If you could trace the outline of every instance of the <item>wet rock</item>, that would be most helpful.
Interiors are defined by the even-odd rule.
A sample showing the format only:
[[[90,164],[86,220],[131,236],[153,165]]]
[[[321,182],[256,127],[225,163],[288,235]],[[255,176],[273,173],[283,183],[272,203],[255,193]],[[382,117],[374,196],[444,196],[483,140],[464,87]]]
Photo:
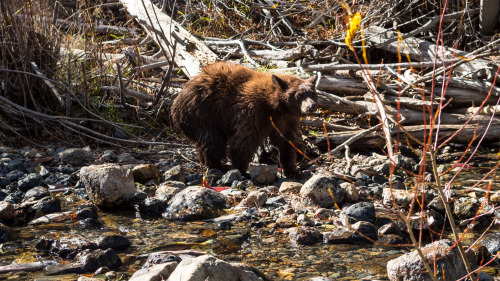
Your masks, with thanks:
[[[9,172],[17,170],[21,171],[25,169],[24,164],[24,159],[14,159],[4,164],[4,171],[8,173]]]
[[[339,226],[330,231],[323,234],[323,239],[325,243],[330,244],[348,244],[364,242],[365,243],[370,243],[371,241],[364,238],[361,234],[373,240],[377,240],[377,233],[373,224],[363,221],[361,221],[351,225],[351,229],[346,226]]]
[[[308,281],[335,281],[338,279],[327,277],[313,277],[307,280]]]
[[[6,177],[0,177],[0,188],[3,188],[10,184],[12,182]]]
[[[276,180],[276,176],[278,171],[278,165],[267,165],[261,164],[263,165],[251,165],[249,168],[250,179],[253,181],[263,185],[267,185],[272,183]]]
[[[130,240],[123,236],[119,235],[107,235],[97,239],[95,242],[98,248],[105,250],[111,248],[116,251],[121,251],[127,249],[131,244]]]
[[[50,196],[48,189],[42,186],[39,186],[32,188],[25,193],[24,196],[25,199],[31,198],[36,199],[40,199],[45,197]]]
[[[11,193],[5,197],[4,201],[14,204],[18,204],[22,202],[24,195],[21,191],[15,191]]]
[[[79,178],[75,175],[64,174],[58,173],[53,173],[55,174],[51,174],[44,179],[43,182],[46,185],[70,186],[75,185]]]
[[[12,240],[15,239],[15,235],[13,230],[7,226],[1,223],[0,224],[0,243],[4,243]]]
[[[345,192],[345,201],[350,202],[358,202],[360,197],[360,196],[359,192],[354,184],[347,182],[345,182],[340,184],[340,188],[344,190]]]
[[[48,224],[52,222],[60,222],[67,221],[72,219],[72,213],[73,212],[69,211],[67,212],[63,212],[48,214],[42,216],[32,220],[27,224],[31,225],[43,225]]]
[[[36,244],[36,249],[48,251],[54,254],[64,258],[72,258],[79,252],[85,249],[95,249],[97,245],[93,242],[87,241],[84,237],[76,235],[67,235],[61,236],[55,233],[49,233],[44,235],[40,238]]]
[[[156,165],[150,164],[145,164],[136,166],[132,169],[132,173],[135,181],[142,183],[144,183],[151,180],[157,180],[160,178],[160,174]]]
[[[382,196],[383,202],[385,205],[392,206],[393,202],[397,205],[403,207],[409,207],[416,193],[412,190],[401,190],[395,189],[385,188],[384,187]],[[430,194],[426,192],[426,194],[425,192],[426,201],[432,199],[431,197],[430,199]],[[417,195],[420,201],[421,198],[421,192],[417,192]],[[394,202],[393,200],[394,197]]]
[[[480,204],[477,201],[477,199],[469,197],[461,197],[454,201],[454,203],[453,214],[459,218],[462,219],[466,219],[474,217],[479,208]]]
[[[242,180],[242,176],[241,172],[237,169],[232,169],[225,173],[220,180],[220,184],[226,186],[231,186],[234,181],[238,181]]]
[[[297,224],[300,226],[312,226],[314,225],[314,221],[308,216],[305,214],[299,214],[297,217]]]
[[[174,261],[170,262],[159,264],[152,265],[151,267],[141,269],[135,272],[129,280],[130,281],[156,281],[167,280],[173,271],[174,271],[178,264],[178,262]]]
[[[181,188],[174,186],[170,186],[163,184],[155,190],[155,198],[156,198],[165,202],[167,202],[170,200],[178,193],[185,188]]]
[[[174,196],[169,203],[169,205],[163,214],[163,217],[171,219],[183,220],[198,219],[204,219],[213,218],[222,215],[226,207],[226,197],[218,192],[212,189],[196,186],[192,186],[183,190]]]
[[[168,279],[168,281],[193,281],[206,280],[208,279],[212,281],[238,281],[242,280],[249,281],[261,281],[265,280],[259,277],[248,267],[238,265],[238,266],[233,265],[212,256],[204,255],[196,258],[186,259],[179,263]]]
[[[98,220],[92,218],[88,218],[80,221],[79,222],[80,226],[85,229],[99,229],[103,227],[103,223]]]
[[[62,162],[78,166],[88,164],[92,159],[92,152],[90,148],[91,147],[86,147],[82,149],[80,148],[72,148],[63,150],[56,153],[54,161],[57,163],[58,162]]]
[[[30,210],[35,213],[39,212],[40,215],[42,215],[59,212],[61,211],[61,206],[60,199],[49,196],[43,198],[39,200],[33,205],[31,206]]]
[[[289,237],[290,240],[294,243],[303,245],[307,245],[316,243],[321,241],[322,240],[322,236],[321,234],[316,228],[307,226],[301,226],[299,227],[294,227],[286,230],[285,233],[288,233]]]
[[[336,215],[334,210],[325,208],[318,208],[315,213],[314,216],[316,218],[318,218],[324,220],[328,219]]]
[[[42,184],[42,177],[37,173],[32,173],[25,175],[25,176],[18,180],[18,186],[21,191],[26,191],[34,187],[39,186]]]
[[[165,210],[167,204],[165,203],[170,199],[166,200],[163,200],[159,198],[152,197],[139,202],[138,205],[140,213],[148,216],[161,217],[162,214]]]
[[[378,238],[377,243],[384,245],[399,245],[406,244],[406,241],[399,236],[400,235],[393,234],[389,234],[387,235],[379,235]]]
[[[360,202],[352,205],[344,209],[341,214],[350,224],[354,223],[358,221],[365,221],[371,223],[373,223],[375,219],[375,208],[372,202]]]
[[[118,268],[122,263],[122,262],[117,253],[112,249],[102,250],[103,249],[91,250],[87,249],[79,253],[75,258],[76,262],[83,264],[87,272],[94,272],[99,268],[105,266],[109,268]]]
[[[89,207],[86,207],[79,210],[75,213],[76,215],[76,219],[81,220],[89,218],[97,218],[97,213],[93,208]]]
[[[315,204],[319,205],[321,207],[327,208],[332,207],[336,203],[338,204],[343,202],[344,198],[344,190],[340,188],[336,179],[330,176],[325,175],[321,174],[316,174],[310,179],[305,182],[300,191],[300,195],[305,200],[308,205]],[[333,196],[330,194],[330,190],[332,192]]]
[[[56,263],[58,264],[53,264],[46,267],[46,274],[49,275],[58,275],[75,273],[76,274],[81,274],[86,273],[86,269],[85,269],[84,265],[77,263],[70,263],[62,264]]]
[[[9,181],[14,182],[12,181],[17,181],[21,178],[25,176],[26,174],[20,170],[13,170],[6,174],[6,177]]]
[[[102,208],[111,208],[125,203],[134,197],[136,191],[132,174],[130,170],[114,164],[106,164],[102,165],[95,165],[83,167],[80,172],[80,177],[92,202]]]
[[[247,206],[250,207],[260,207],[264,205],[266,203],[267,199],[267,195],[265,192],[259,191],[251,191],[242,203]]]
[[[183,166],[179,165],[177,166],[175,166],[166,171],[163,175],[163,180],[166,181],[177,181],[185,183],[186,181],[186,175]]]
[[[297,215],[295,214],[291,214],[289,215],[285,215],[281,217],[276,220],[276,226],[282,228],[290,228],[296,226]]]
[[[435,268],[439,280],[443,280],[440,276],[446,276],[446,280],[458,280],[467,274],[466,270],[457,247],[450,248],[454,243],[446,238],[427,245],[421,249],[427,262],[431,264],[431,268]],[[387,272],[390,281],[394,280],[423,281],[432,280],[430,276],[427,272],[416,250],[392,260],[387,263]]]
[[[14,212],[15,210],[13,205],[9,202],[4,201],[0,201],[0,220],[9,220],[14,217]]]
[[[298,194],[299,193],[303,185],[303,184],[296,182],[284,182],[280,185],[279,192],[281,194],[287,193],[291,193]]]

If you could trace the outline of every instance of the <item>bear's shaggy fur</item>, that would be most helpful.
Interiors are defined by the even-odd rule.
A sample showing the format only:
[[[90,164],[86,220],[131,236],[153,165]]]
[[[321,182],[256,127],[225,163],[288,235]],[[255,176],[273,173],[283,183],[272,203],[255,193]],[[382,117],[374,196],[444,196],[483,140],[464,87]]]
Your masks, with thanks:
[[[245,173],[252,158],[258,147],[263,144],[266,137],[270,138],[271,143],[279,149],[279,159],[281,166],[287,175],[292,175],[296,173],[296,152],[288,141],[296,142],[300,134],[299,123],[301,114],[315,111],[317,98],[314,87],[315,76],[305,80],[289,75],[276,75],[255,71],[236,64],[220,62],[202,68],[202,73],[185,84],[172,106],[172,121],[196,147],[201,163],[211,168],[225,170],[222,160],[228,155],[233,167]],[[273,122],[285,138],[281,137],[271,123],[271,117]]]

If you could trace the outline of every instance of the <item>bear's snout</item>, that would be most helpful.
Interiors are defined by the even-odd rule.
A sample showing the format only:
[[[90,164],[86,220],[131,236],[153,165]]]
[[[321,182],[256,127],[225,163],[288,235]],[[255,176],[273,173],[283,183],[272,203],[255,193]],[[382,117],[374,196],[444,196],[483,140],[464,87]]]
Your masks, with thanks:
[[[312,98],[308,98],[301,102],[301,112],[305,114],[308,113],[312,113],[316,111],[317,109],[317,103]]]

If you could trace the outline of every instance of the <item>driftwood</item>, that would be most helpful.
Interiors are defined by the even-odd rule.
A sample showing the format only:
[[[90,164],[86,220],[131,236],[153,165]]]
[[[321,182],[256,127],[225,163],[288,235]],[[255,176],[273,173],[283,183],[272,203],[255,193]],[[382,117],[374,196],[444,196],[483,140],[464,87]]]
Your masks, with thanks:
[[[217,61],[217,57],[205,44],[201,42],[188,32],[185,29],[155,6],[151,1],[147,0],[135,1],[137,0],[120,0],[130,14],[135,17],[138,22],[143,26],[146,31],[164,51],[168,59],[173,59],[175,63],[190,79],[201,72],[201,66],[207,64]],[[168,50],[172,51],[171,47],[175,45],[174,41],[178,42],[175,58],[168,57]]]

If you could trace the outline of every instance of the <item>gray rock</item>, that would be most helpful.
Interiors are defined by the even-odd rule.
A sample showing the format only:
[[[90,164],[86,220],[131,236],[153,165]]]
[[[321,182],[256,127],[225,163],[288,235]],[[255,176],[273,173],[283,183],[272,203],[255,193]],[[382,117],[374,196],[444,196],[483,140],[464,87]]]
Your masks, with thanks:
[[[11,160],[5,164],[4,163],[4,168],[6,172],[8,172],[16,170],[24,170],[25,166],[24,165],[24,159],[15,159]]]
[[[84,167],[80,170],[80,177],[92,202],[101,208],[111,208],[127,202],[133,198],[136,192],[133,176],[130,170],[115,164],[106,164],[102,165],[95,165]]]
[[[149,216],[160,217],[165,210],[167,204],[166,203],[170,198],[167,200],[163,200],[159,198],[153,197],[152,197],[139,202],[139,210],[141,214],[144,214]]]
[[[152,265],[151,267],[141,269],[135,272],[129,280],[130,281],[156,281],[167,280],[173,271],[174,271],[178,264],[178,262],[173,261],[171,262],[164,263]]]
[[[291,228],[286,230],[285,233],[288,233],[289,237],[290,240],[294,243],[304,245],[313,244],[321,241],[322,239],[322,235],[317,229],[313,227],[303,226],[299,226],[301,227],[297,227]]]
[[[18,186],[21,191],[26,191],[34,187],[39,186],[42,184],[42,177],[37,173],[31,173],[27,175],[18,180]]]
[[[92,159],[92,152],[89,146],[84,148],[71,148],[56,152],[55,159],[53,160],[57,163],[58,162],[62,162],[77,166],[82,165],[88,164]]]
[[[82,274],[87,272],[84,266],[84,265],[77,263],[67,263],[63,264],[57,263],[56,264],[52,264],[47,266],[45,269],[46,274],[50,276],[50,275],[54,275],[73,274],[71,273],[78,274]]]
[[[299,214],[297,218],[297,224],[300,226],[312,226],[314,225],[314,221],[308,216],[305,214]]]
[[[280,185],[279,192],[279,193],[283,194],[284,193],[291,193],[298,194],[303,186],[304,185],[298,182],[284,182]]]
[[[354,223],[358,221],[365,221],[371,223],[373,223],[375,219],[375,208],[372,202],[360,202],[352,205],[342,210],[341,216],[345,217],[349,223]]]
[[[497,253],[500,249],[500,233],[490,233],[486,235],[480,240],[480,245],[484,246],[487,250],[488,254],[487,256],[487,260],[491,260]],[[495,262],[496,264],[500,263],[499,259],[496,259]]]
[[[457,247],[450,248],[454,243],[446,238],[427,245],[421,249],[427,262],[431,265],[431,268],[436,268],[436,275],[438,280],[440,280],[457,280],[468,274],[466,270]],[[431,281],[432,279],[426,270],[422,261],[416,250],[392,260],[387,263],[387,272],[390,281],[398,281],[402,280],[409,281]],[[446,279],[441,277],[446,275]]]
[[[127,249],[131,244],[130,240],[123,236],[119,235],[105,235],[95,240],[95,244],[96,244],[98,248],[105,250],[111,248],[117,251],[121,251]]]
[[[371,243],[371,241],[366,239],[364,235],[372,240],[377,240],[377,233],[373,224],[364,221],[360,221],[351,225],[351,229],[346,226],[339,226],[330,231],[323,234],[323,239],[325,243],[330,244],[342,244],[367,243]]]
[[[148,259],[147,260],[142,267],[143,268],[147,268],[153,266],[151,265],[162,264],[172,262],[177,262],[177,263],[182,261],[182,259],[177,256],[170,254],[163,253],[159,252],[161,253],[152,253],[148,255]]]
[[[474,217],[480,206],[480,205],[477,201],[477,199],[469,197],[461,197],[454,201],[454,203],[453,214],[459,218],[462,219],[468,219]]]
[[[13,170],[6,174],[7,179],[11,181],[11,182],[16,181],[17,181],[21,178],[25,176],[26,174],[20,170]]]
[[[114,151],[112,150],[105,150],[102,154],[100,158],[101,158],[101,160],[108,162],[116,161],[117,157]]]
[[[6,177],[0,177],[0,188],[3,188],[10,184],[12,182]]]
[[[321,220],[326,220],[330,218],[331,217],[335,216],[335,211],[331,209],[323,208],[318,208],[315,213],[314,216],[316,218],[323,219]]]
[[[266,205],[268,205],[276,208],[277,207],[283,206],[287,204],[286,200],[281,196],[277,196],[269,198],[268,199],[266,202]]]
[[[207,219],[216,217],[222,215],[227,207],[226,204],[226,197],[218,192],[212,189],[196,186],[191,186],[181,191],[174,196],[169,203],[169,205],[163,214],[163,217],[171,219],[185,220],[196,219]]]
[[[220,184],[222,185],[229,186],[235,181],[239,181],[242,180],[242,176],[241,172],[237,169],[232,169],[225,173],[220,180]]]
[[[185,189],[185,186],[184,188],[180,188],[176,186],[171,186],[163,184],[159,186],[155,192],[155,198],[156,198],[162,201],[167,202],[170,200],[178,193],[183,189]]]
[[[179,263],[174,271],[166,281],[199,281],[203,280],[218,281],[239,281],[243,280],[248,281],[263,281],[262,277],[258,277],[248,266],[237,265],[233,265],[212,256],[204,255],[196,258],[186,259]]]
[[[402,190],[396,189],[384,188],[383,191],[382,195],[383,203],[386,205],[390,206],[394,203],[399,206],[404,207],[408,207],[411,203],[416,193],[412,190]],[[429,192],[425,192],[426,201],[429,200],[430,202],[430,194],[427,193]],[[417,192],[417,195],[420,201],[421,196],[421,192]],[[394,201],[393,203],[393,199],[394,197]]]
[[[48,251],[60,257],[67,258],[72,258],[79,252],[85,249],[95,249],[96,245],[94,242],[88,241],[82,236],[76,235],[62,235],[54,233],[49,233],[40,237],[36,245],[36,249]]]
[[[39,166],[36,170],[40,175],[41,176],[43,177],[41,178],[45,178],[50,175],[50,171],[44,166]]]
[[[249,167],[249,171],[251,180],[256,182],[260,184],[267,185],[272,183],[276,180],[276,176],[278,171],[278,165],[267,165],[261,164],[263,165],[252,165]]]
[[[160,173],[159,173],[156,165],[150,164],[141,164],[143,165],[138,165],[134,167],[133,166],[132,173],[135,181],[142,183],[144,183],[151,180],[158,180],[160,177]]]
[[[122,262],[118,255],[112,248],[105,250],[98,249],[96,250],[90,250],[88,249],[81,252],[74,258],[78,263],[83,264],[87,272],[94,272],[99,268],[105,266],[109,268],[118,268],[122,263]]]
[[[38,187],[34,187],[29,190],[24,194],[24,198],[26,199],[30,198],[39,199],[49,196],[50,196],[48,189],[42,186],[36,186]]]
[[[261,191],[253,191],[249,193],[247,197],[244,201],[243,204],[249,207],[260,207],[264,205],[266,203],[267,199],[268,198],[266,193]]]
[[[305,182],[300,191],[301,196],[307,205],[316,204],[321,207],[328,208],[334,206],[335,203],[339,204],[343,202],[345,194],[343,189],[340,188],[338,183],[336,179],[330,176],[322,174],[315,174],[312,178]],[[330,190],[332,193],[331,195]]]
[[[60,199],[49,196],[48,196],[39,200],[33,205],[31,207],[31,211],[37,214],[43,215],[53,213],[60,212],[61,210],[61,206]]]
[[[12,204],[9,202],[4,201],[0,201],[0,220],[9,220],[14,217],[14,212],[15,210],[13,204]]]
[[[440,197],[436,197],[430,201],[428,205],[428,208],[439,212],[442,214],[446,213],[445,212],[445,207],[443,202]],[[452,202],[449,204],[453,204]],[[453,205],[451,205],[452,207],[453,209]]]
[[[179,165],[175,166],[166,171],[163,175],[163,180],[166,181],[177,181],[185,183],[186,181],[186,175],[183,166]]]

